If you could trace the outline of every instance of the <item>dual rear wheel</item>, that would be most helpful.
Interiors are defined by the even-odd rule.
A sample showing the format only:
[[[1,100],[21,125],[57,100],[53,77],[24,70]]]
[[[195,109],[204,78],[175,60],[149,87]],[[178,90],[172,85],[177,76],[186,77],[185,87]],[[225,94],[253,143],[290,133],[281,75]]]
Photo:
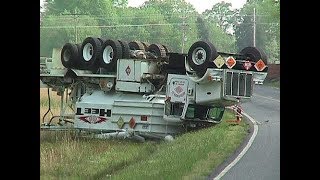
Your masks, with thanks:
[[[202,77],[205,73],[207,69],[208,68],[213,66],[213,62],[219,55],[219,54],[214,46],[211,42],[205,41],[196,41],[189,49],[187,58],[187,62],[192,69],[196,72],[197,76]],[[267,57],[265,53],[260,49],[255,47],[247,47],[243,49],[242,49],[238,55],[245,57],[244,60],[248,60],[254,63],[255,63],[261,59],[267,66]]]
[[[124,41],[107,39],[107,40],[100,38],[87,37],[81,44],[76,44],[67,43],[63,46],[61,54],[61,61],[64,67],[69,68],[73,68],[83,70],[88,70],[95,71],[99,68],[104,68],[111,72],[115,71],[115,67],[117,59],[121,58],[125,58],[129,57],[129,48],[128,44]]]

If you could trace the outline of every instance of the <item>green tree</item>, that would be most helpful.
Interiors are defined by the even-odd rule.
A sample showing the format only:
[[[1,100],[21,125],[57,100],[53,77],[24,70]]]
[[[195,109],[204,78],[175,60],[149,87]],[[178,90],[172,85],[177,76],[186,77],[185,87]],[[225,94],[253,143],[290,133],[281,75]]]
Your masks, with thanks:
[[[197,39],[197,33],[196,18],[198,14],[195,9],[191,4],[186,2],[183,0],[149,0],[144,3],[141,9],[146,8],[153,8],[159,11],[162,15],[166,21],[168,27],[167,29],[171,31],[161,32],[164,36],[158,36],[159,41],[164,42],[174,51],[179,52],[183,52],[194,43]]]
[[[256,46],[264,50],[268,56],[270,56],[274,59],[279,59],[280,35],[280,8],[279,1],[269,0],[252,0],[247,2],[244,6],[240,11],[239,16],[240,14],[239,24],[235,30],[237,42],[237,47],[239,51],[248,45],[253,46],[253,9],[256,8],[256,37],[255,35],[256,42]]]
[[[97,25],[98,23],[97,21],[89,16],[83,16],[82,20],[77,20],[70,16],[58,16],[52,15],[44,17],[40,29],[40,52],[41,56],[46,56],[50,57],[52,53],[52,48],[61,48],[65,43],[69,42],[74,43],[79,43],[87,37],[89,36],[98,37],[102,34],[100,28],[84,27],[87,26]],[[77,42],[76,41],[77,38]]]
[[[40,49],[41,53],[47,56],[51,56],[51,51],[53,47],[60,47],[66,42],[70,41],[74,42],[77,35],[77,43],[80,43],[88,36],[102,37],[102,33],[106,34],[104,26],[110,26],[114,24],[112,18],[116,15],[114,6],[113,1],[109,0],[46,0],[46,8],[45,15],[41,24],[40,37],[40,41],[41,45]],[[77,27],[75,31],[75,26]],[[52,27],[45,27],[50,26]]]
[[[137,8],[127,7],[127,0],[100,0],[96,1],[88,0],[72,0],[66,1],[60,0],[48,1],[47,13],[41,26],[41,52],[50,55],[50,50],[54,47],[61,46],[66,42],[74,42],[77,33],[78,44],[87,36],[102,37],[115,40],[119,39],[129,41],[137,40],[152,43],[157,43],[166,45],[175,52],[182,52],[186,53],[191,45],[196,41],[202,39],[206,39],[213,42],[216,47],[221,51],[232,51],[234,48],[234,36],[227,34],[217,22],[209,19],[204,19],[204,17],[197,13],[193,6],[183,0],[152,0],[145,2],[142,6]],[[49,28],[45,26],[59,26],[60,28],[54,27]],[[78,32],[75,34],[75,25]]]
[[[265,49],[266,53],[266,54],[268,57],[268,59],[269,63],[273,63],[281,58],[279,58],[280,56],[280,45],[275,38],[273,40],[269,41],[268,42],[266,45]]]
[[[134,8],[119,9],[121,8],[117,9],[115,18],[113,21],[113,26],[110,28],[106,28],[106,33],[102,35],[108,37],[106,38],[124,40],[129,42],[133,40],[137,40],[144,41],[146,40],[144,39],[149,37],[149,34],[146,29],[143,22],[144,18],[149,16],[144,16],[139,9],[135,8]]]
[[[187,13],[196,13],[196,11],[194,7],[189,3],[188,3],[184,0],[148,0],[150,1],[146,1],[143,5],[143,7],[152,7],[160,11],[162,13],[160,14],[166,15],[167,19],[168,20],[169,20],[173,17],[176,17],[176,15],[181,15]]]
[[[128,4],[128,0],[112,0],[114,6],[120,8],[126,8]]]
[[[235,35],[237,40],[236,43],[239,51],[245,47],[249,46],[253,46],[253,27],[252,18],[249,16],[244,16],[242,20],[242,22],[235,26]]]
[[[207,23],[207,26],[209,30],[209,41],[212,42],[216,49],[221,52],[231,52],[231,53],[235,52],[235,36],[230,34],[225,33],[223,29],[215,24],[216,23]]]
[[[113,0],[47,0],[47,7],[48,15],[58,15],[64,13],[65,11],[72,12],[73,12],[77,7],[78,11],[77,13],[89,15],[100,15],[109,14],[113,6]]]
[[[209,32],[204,21],[201,17],[198,17],[196,23],[197,23],[198,31],[198,38],[204,40],[208,41],[209,39]]]
[[[204,16],[206,20],[212,21],[217,23],[219,27],[221,27],[222,28],[224,32],[229,33],[233,32],[234,25],[237,20],[236,17],[237,19],[238,10],[232,10],[231,7],[231,3],[225,3],[223,0],[223,2],[215,4],[210,10],[207,10],[203,12],[203,16]]]

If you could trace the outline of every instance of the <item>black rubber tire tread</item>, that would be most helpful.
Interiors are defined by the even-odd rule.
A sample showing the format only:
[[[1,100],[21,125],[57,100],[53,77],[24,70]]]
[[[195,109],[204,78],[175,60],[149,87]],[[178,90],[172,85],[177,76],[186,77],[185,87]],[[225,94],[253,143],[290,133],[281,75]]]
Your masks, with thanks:
[[[152,44],[148,47],[147,51],[154,54],[155,55],[159,58],[159,57],[162,58],[166,57],[166,52],[164,47],[160,44]]]
[[[82,42],[81,49],[81,55],[80,59],[81,63],[80,68],[83,70],[92,70],[97,68],[98,63],[101,58],[101,55],[102,45],[99,39],[97,38],[92,37],[88,37]],[[88,43],[90,43],[93,47],[93,53],[92,58],[88,61],[86,61],[83,57],[83,50],[84,46]]]
[[[141,43],[143,42],[137,41],[133,41],[129,42],[129,48],[132,50],[145,50],[143,51],[147,50],[145,49],[143,44]]]
[[[80,52],[82,44],[83,43],[79,43],[75,45],[77,46],[79,52]],[[80,56],[80,53],[79,54]]]
[[[107,39],[99,37],[97,39],[101,42],[101,46],[106,40]]]
[[[81,56],[81,49],[82,43],[77,43],[79,44],[76,44],[78,51],[78,57],[73,63],[72,67],[70,68],[79,69],[81,66],[81,60],[80,62]]]
[[[150,43],[146,42],[142,42],[143,45],[145,50],[147,50],[150,45]]]
[[[208,41],[198,41],[194,43],[193,43],[191,47],[189,49],[188,54],[187,61],[191,68],[195,71],[198,76],[203,76],[205,73],[208,67],[212,65],[213,64],[212,61],[217,58],[219,54],[218,53],[216,49],[212,43]],[[203,48],[206,52],[206,57],[205,62],[199,65],[195,64],[192,59],[192,54],[195,49],[197,48],[199,47]]]
[[[167,47],[167,46],[162,44],[162,45],[164,48],[167,54],[168,53],[172,51]]]
[[[74,68],[74,64],[78,61],[80,56],[79,55],[79,51],[77,47],[77,45],[70,43],[66,43],[63,47],[61,53],[61,59],[62,65],[66,68]],[[68,61],[66,58],[65,53],[69,53]]]
[[[119,40],[117,41],[121,44],[122,50],[122,58],[127,59],[131,58],[130,57],[130,49],[129,45],[127,41]]]
[[[240,54],[242,54],[250,58],[251,61],[256,62],[260,60],[261,58],[263,62],[267,65],[267,57],[265,53],[260,49],[256,47],[246,47],[240,51]]]
[[[107,71],[112,72],[116,72],[116,68],[117,60],[122,58],[122,47],[119,41],[115,40],[107,39],[109,40],[106,40],[102,47],[100,63],[99,64],[101,68],[105,68]],[[112,47],[113,51],[113,60],[108,64],[104,62],[103,57],[103,52],[104,50],[108,45]]]

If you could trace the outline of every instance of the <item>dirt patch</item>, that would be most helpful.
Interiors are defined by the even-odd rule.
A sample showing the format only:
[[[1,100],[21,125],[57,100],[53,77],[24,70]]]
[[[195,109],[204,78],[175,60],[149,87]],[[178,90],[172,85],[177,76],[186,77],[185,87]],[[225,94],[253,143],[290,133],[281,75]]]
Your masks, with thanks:
[[[268,65],[269,69],[268,70],[268,74],[266,78],[266,81],[273,81],[280,80],[280,64],[270,64]]]

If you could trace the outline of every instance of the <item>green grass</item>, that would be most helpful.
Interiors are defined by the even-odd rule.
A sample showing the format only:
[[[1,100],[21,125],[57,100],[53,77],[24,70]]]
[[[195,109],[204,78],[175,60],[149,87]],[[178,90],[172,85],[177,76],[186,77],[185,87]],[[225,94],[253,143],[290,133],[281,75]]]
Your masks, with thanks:
[[[129,179],[130,177],[134,177],[134,179],[205,179],[212,171],[216,167],[224,161],[229,156],[233,153],[235,149],[239,146],[246,134],[246,125],[242,124],[239,126],[229,126],[231,125],[223,121],[223,123],[211,128],[206,129],[196,132],[188,133],[178,137],[174,143],[165,143],[160,145],[158,150],[149,158],[145,160],[132,165],[116,173],[112,179]]]
[[[77,179],[167,179],[205,179],[212,171],[216,167],[232,154],[236,148],[240,145],[247,133],[248,126],[243,122],[239,125],[233,126],[224,121],[227,119],[234,119],[233,113],[225,113],[223,122],[213,127],[194,132],[187,133],[178,137],[172,142],[154,142],[148,141],[144,143],[140,143],[123,140],[105,140],[76,138],[73,133],[59,133],[41,132],[40,161],[40,173],[41,179],[54,179],[58,178]]]
[[[128,141],[105,140],[77,138],[71,133],[66,133],[60,132],[59,134],[52,132],[42,132],[40,151],[40,175],[41,179],[61,178],[76,179],[80,178],[87,179],[96,179],[102,176],[106,176],[123,167],[145,157],[144,155],[149,156],[155,149],[154,142],[150,142],[142,144]]]

